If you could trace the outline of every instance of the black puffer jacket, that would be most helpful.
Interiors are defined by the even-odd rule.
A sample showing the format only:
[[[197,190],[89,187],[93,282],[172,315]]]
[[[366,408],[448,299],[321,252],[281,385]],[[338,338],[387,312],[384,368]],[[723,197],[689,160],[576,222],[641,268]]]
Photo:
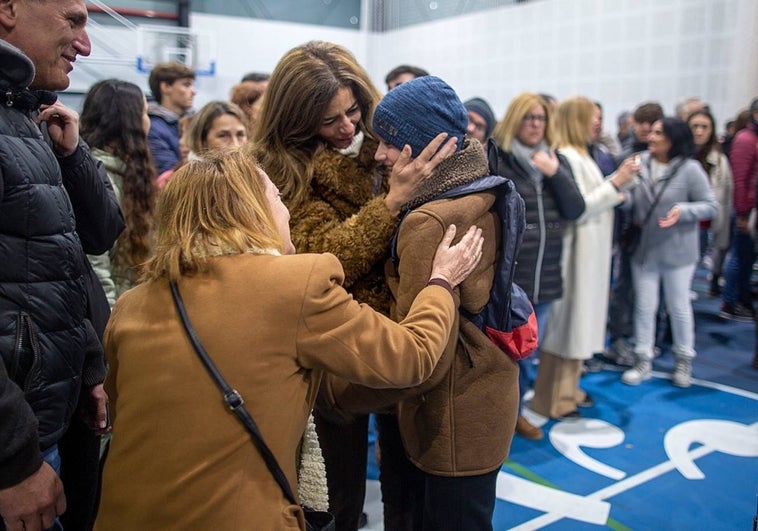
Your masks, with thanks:
[[[488,146],[488,161],[491,175],[498,175],[511,179],[525,202],[526,228],[518,258],[514,281],[526,292],[533,304],[555,300],[562,297],[561,255],[562,251],[562,229],[564,221],[574,221],[584,212],[585,206],[582,196],[577,187],[567,161],[559,155],[559,169],[553,177],[543,179],[543,189],[539,191],[525,169],[521,167],[514,155],[499,148],[494,140],[490,139]]]
[[[0,40],[0,236],[0,352],[10,380],[20,388],[39,421],[39,445],[43,450],[56,442],[64,431],[76,404],[80,388],[102,382],[105,370],[101,345],[91,322],[93,308],[97,307],[90,284],[91,270],[84,252],[96,254],[109,250],[124,227],[124,221],[107,177],[82,143],[70,156],[58,160],[32,118],[42,101],[50,101],[50,93],[25,90],[34,75],[33,64],[19,50]],[[0,464],[7,457],[0,447]],[[6,428],[6,419],[2,419],[0,431]]]

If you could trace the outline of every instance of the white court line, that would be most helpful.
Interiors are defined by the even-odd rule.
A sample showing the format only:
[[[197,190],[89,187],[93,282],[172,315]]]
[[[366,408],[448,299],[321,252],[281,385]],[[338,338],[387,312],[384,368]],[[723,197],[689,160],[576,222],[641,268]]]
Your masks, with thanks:
[[[675,465],[669,460],[611,485],[586,496],[588,499],[605,500],[636,487],[676,469]],[[540,516],[514,527],[509,531],[527,531],[536,530],[565,518],[567,513],[552,512]],[[693,379],[693,384],[733,394],[754,400],[758,400],[758,394],[726,385],[697,379]],[[689,452],[688,454],[693,461],[717,450],[703,446]],[[653,377],[665,379],[670,379],[670,375],[653,370]]]
[[[674,465],[671,461],[664,462],[609,486],[594,493],[587,495],[587,498],[601,500],[607,499],[634,488],[653,479],[676,469]],[[548,513],[538,517],[512,528],[511,531],[527,531],[536,530],[555,522],[565,518],[565,514],[553,513]],[[711,453],[716,450],[704,446],[689,452],[689,455],[693,460]]]

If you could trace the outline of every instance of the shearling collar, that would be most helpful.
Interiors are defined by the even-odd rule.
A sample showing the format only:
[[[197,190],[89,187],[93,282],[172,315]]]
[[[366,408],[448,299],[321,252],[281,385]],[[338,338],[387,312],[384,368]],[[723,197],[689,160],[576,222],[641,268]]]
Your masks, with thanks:
[[[430,177],[426,179],[419,188],[417,195],[401,208],[401,212],[407,212],[433,199],[442,193],[462,185],[467,184],[481,177],[489,174],[488,162],[481,145],[476,139],[467,139],[464,143],[462,149],[440,163]]]

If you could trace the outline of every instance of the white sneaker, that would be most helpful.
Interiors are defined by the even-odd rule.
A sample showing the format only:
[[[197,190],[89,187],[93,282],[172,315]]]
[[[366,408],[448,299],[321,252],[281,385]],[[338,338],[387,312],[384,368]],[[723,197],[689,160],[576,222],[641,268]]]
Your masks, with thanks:
[[[634,366],[623,373],[621,380],[624,384],[631,385],[638,385],[643,381],[645,381],[651,378],[652,364],[650,360],[638,359]]]
[[[675,367],[671,379],[673,385],[683,388],[687,388],[691,386],[691,374],[692,368],[690,359],[682,358],[676,358]]]

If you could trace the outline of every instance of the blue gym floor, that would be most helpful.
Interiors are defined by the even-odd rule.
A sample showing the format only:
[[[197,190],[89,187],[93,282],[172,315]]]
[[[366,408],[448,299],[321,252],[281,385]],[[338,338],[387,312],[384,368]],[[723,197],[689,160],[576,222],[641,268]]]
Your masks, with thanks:
[[[655,377],[635,388],[621,384],[619,370],[613,367],[583,376],[581,386],[595,398],[596,406],[582,410],[582,419],[558,422],[547,420],[527,409],[526,415],[544,428],[546,436],[542,441],[531,441],[515,436],[509,460],[501,468],[493,526],[495,530],[686,529],[751,529],[756,512],[758,489],[758,370],[751,367],[755,343],[755,324],[727,321],[718,317],[719,299],[706,297],[705,272],[699,269],[693,286],[699,298],[694,301],[697,357],[693,365],[693,385],[685,390],[672,386],[669,380],[674,358],[667,349],[654,361]],[[375,464],[370,465],[366,510],[370,518],[366,530],[382,530],[381,507]]]

